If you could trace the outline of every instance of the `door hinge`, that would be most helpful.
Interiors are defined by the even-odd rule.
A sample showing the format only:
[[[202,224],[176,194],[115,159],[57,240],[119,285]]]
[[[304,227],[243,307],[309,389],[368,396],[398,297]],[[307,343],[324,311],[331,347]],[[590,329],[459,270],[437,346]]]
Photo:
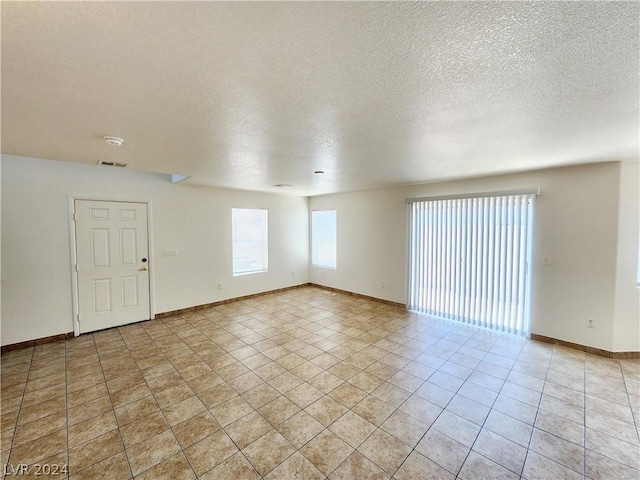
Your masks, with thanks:
[[[76,262],[75,267],[75,271],[78,272],[79,270],[78,269],[78,265]]]
[[[80,323],[80,315],[78,312],[77,317],[77,322]]]
[[[74,213],[73,216],[74,221],[78,221],[78,217],[77,213]]]

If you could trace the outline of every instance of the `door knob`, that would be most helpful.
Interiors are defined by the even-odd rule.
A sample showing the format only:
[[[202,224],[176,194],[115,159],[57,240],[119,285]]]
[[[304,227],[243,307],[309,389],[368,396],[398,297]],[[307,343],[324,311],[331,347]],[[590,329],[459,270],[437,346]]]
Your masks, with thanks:
[[[138,270],[143,271],[147,271],[148,269],[148,268],[146,265],[142,267]]]

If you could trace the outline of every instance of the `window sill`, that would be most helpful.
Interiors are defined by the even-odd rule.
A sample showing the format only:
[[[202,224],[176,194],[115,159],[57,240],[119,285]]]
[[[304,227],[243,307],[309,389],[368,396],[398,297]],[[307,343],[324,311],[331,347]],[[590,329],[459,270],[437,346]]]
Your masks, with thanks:
[[[268,269],[264,270],[260,270],[245,272],[233,273],[234,278],[235,277],[251,275],[253,274],[266,273],[268,272]]]

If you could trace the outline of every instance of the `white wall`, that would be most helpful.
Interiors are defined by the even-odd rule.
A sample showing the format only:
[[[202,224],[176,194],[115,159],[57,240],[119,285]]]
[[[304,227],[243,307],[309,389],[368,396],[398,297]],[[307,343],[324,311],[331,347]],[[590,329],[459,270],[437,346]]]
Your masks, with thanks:
[[[628,351],[639,350],[640,336],[640,287],[636,286],[637,275],[639,266],[638,254],[640,227],[640,162],[622,162],[620,172],[619,214],[618,225],[618,249],[614,323],[613,339],[614,351]]]
[[[637,230],[638,204],[630,193],[619,199],[621,164],[614,162],[545,170],[516,174],[314,197],[310,199],[310,209],[336,209],[338,217],[338,269],[334,270],[311,267],[311,282],[404,303],[406,299],[406,208],[403,200],[408,197],[540,187],[542,194],[537,198],[532,295],[532,333],[612,351],[640,350],[640,339],[637,334],[638,311],[628,288],[635,288],[635,279],[623,288],[620,282],[629,283],[629,273],[617,275],[621,264],[637,265]],[[626,238],[618,242],[618,201],[624,201],[625,216],[636,216],[635,225],[625,223],[620,232]],[[551,256],[552,265],[542,266],[542,256]],[[595,328],[586,328],[587,317],[595,319]],[[624,289],[627,293],[619,298],[615,293]]]
[[[638,261],[639,173],[638,162],[605,163],[459,181],[391,188],[307,198],[171,184],[165,175],[3,155],[1,167],[2,217],[1,255],[2,293],[2,345],[73,331],[69,235],[68,196],[152,202],[153,270],[155,290],[154,312],[158,313],[298,284],[312,282],[403,303],[406,296],[406,197],[499,190],[540,186],[542,191],[538,199],[534,251],[532,326],[533,333],[613,351],[640,351],[639,290],[634,286]],[[269,208],[270,266],[269,273],[235,277],[231,273],[230,213],[233,206]],[[309,268],[309,209],[338,209],[338,270]],[[162,257],[162,249],[178,249],[177,257]],[[586,318],[596,319],[596,329],[586,329]],[[552,257],[552,265],[542,267],[542,256]]]
[[[404,200],[408,194],[406,188],[388,188],[314,197],[309,200],[311,210],[337,209],[337,266],[335,270],[311,266],[310,275],[311,282],[405,304],[406,300],[406,239],[407,221]]]
[[[151,202],[153,248],[150,261],[154,284],[154,312],[159,313],[309,282],[308,198],[192,186],[170,183],[168,176],[113,168],[2,155],[2,306],[2,345],[73,331],[68,201],[68,197]],[[269,209],[269,272],[233,277],[231,257],[231,207],[256,207]],[[163,257],[163,249],[178,249],[176,257]],[[223,284],[223,290],[216,289],[218,282]]]

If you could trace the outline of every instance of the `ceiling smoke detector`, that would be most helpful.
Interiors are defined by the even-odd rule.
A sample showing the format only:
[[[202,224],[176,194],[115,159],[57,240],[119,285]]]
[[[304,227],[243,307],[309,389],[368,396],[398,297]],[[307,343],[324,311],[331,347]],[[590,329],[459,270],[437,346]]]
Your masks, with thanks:
[[[110,136],[105,136],[104,139],[107,144],[112,146],[116,146],[118,147],[122,145],[124,141],[122,138]]]

